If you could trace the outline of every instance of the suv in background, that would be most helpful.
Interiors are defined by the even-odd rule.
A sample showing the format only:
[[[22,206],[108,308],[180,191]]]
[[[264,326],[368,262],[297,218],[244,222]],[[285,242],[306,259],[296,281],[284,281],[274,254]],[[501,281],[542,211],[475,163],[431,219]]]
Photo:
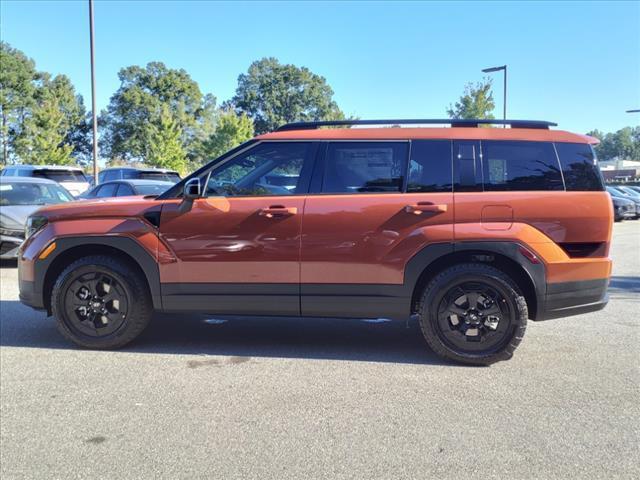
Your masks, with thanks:
[[[148,168],[144,169],[129,167],[112,167],[100,171],[98,175],[99,182],[100,184],[108,181],[125,179],[129,180],[133,179],[154,180],[176,183],[180,181],[181,179],[180,175],[175,171],[167,169],[153,168]]]
[[[135,179],[133,180],[127,180],[109,181],[92,188],[80,196],[79,199],[103,198],[129,196],[142,195],[160,195],[175,184],[170,182],[151,180],[143,180]]]
[[[445,358],[471,364],[488,364],[510,358],[522,339],[528,320],[545,320],[599,310],[605,307],[612,262],[608,256],[612,230],[612,205],[593,155],[594,138],[550,129],[550,122],[469,120],[353,121],[294,123],[249,141],[209,163],[158,197],[81,202],[44,208],[30,217],[19,263],[21,302],[52,313],[63,336],[86,348],[119,348],[136,338],[148,324],[154,311],[271,316],[415,319],[432,350]],[[336,126],[450,123],[451,128],[318,128]],[[485,123],[510,124],[511,128],[478,128]]]
[[[0,174],[2,176],[11,176],[41,178],[52,180],[60,184],[70,192],[73,196],[77,196],[81,194],[89,188],[90,184],[82,169],[77,167],[63,166],[31,165],[11,165],[4,168]]]

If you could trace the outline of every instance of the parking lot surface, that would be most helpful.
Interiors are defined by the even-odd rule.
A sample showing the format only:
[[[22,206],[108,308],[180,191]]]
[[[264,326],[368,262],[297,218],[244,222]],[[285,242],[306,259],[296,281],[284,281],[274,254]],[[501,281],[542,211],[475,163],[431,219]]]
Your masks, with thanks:
[[[158,315],[140,340],[119,352],[98,352],[78,349],[60,338],[51,319],[18,303],[16,264],[3,263],[0,276],[0,476],[4,478],[339,478],[519,478],[640,478],[640,220],[615,224],[613,248],[614,270],[610,291],[611,302],[603,312],[539,323],[530,322],[524,340],[511,361],[484,368],[459,366],[441,361],[426,348],[417,328],[400,322],[368,322],[351,320],[245,319],[220,320],[194,316]]]

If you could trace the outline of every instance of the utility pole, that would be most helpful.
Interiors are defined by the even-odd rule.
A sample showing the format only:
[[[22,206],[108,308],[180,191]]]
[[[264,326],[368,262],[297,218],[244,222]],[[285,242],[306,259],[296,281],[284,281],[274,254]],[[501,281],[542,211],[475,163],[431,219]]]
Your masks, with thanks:
[[[93,173],[95,186],[98,184],[98,139],[97,122],[96,99],[95,67],[94,50],[94,25],[93,4],[93,0],[89,0],[90,33],[90,47],[91,69],[92,108],[93,138],[93,150],[92,154],[93,162]]]
[[[483,73],[489,73],[499,71],[503,71],[504,76],[503,77],[504,84],[503,85],[503,120],[506,121],[507,101],[507,65],[502,66],[487,68],[482,70]],[[506,124],[502,126],[506,129]]]

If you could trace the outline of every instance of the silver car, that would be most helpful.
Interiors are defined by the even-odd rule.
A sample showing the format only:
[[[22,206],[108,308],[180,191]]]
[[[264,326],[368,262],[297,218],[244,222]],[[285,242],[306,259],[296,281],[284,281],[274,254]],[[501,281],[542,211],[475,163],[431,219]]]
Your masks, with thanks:
[[[43,205],[61,203],[75,200],[69,192],[54,181],[36,178],[2,176],[0,180],[0,259],[9,259],[17,257],[19,247],[23,241],[26,221],[31,214]]]

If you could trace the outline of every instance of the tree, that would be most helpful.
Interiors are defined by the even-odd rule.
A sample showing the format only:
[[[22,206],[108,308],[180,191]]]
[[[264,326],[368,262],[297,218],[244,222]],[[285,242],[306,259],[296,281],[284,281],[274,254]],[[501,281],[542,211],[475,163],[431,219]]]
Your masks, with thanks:
[[[605,134],[598,130],[593,130],[587,134],[599,139],[601,143],[595,147],[598,159],[604,161],[617,159],[630,160],[636,160],[640,161],[640,127],[625,127],[615,132]]]
[[[293,65],[284,65],[274,58],[264,58],[251,64],[247,73],[239,76],[236,92],[230,103],[239,114],[244,113],[254,121],[256,133],[261,134],[275,129],[282,124],[297,121],[332,120],[343,119],[344,115],[333,99],[333,91],[326,81],[324,77],[315,74],[305,67],[300,68]]]
[[[252,120],[244,114],[237,115],[232,109],[220,112],[214,133],[205,141],[203,147],[204,155],[209,159],[214,159],[233,148],[250,139],[254,136],[254,126]]]
[[[166,118],[167,112],[180,135],[179,141],[181,149],[188,154],[192,153],[201,137],[201,131],[212,126],[215,107],[215,97],[208,95],[204,97],[197,83],[183,69],[171,69],[160,62],[150,62],[146,67],[132,66],[120,70],[118,75],[122,85],[111,98],[107,109],[101,116],[101,123],[104,128],[101,146],[107,156],[128,160],[155,161],[149,159],[151,135],[159,135],[148,125],[159,125],[168,121]]]
[[[465,85],[464,93],[455,104],[450,106],[447,113],[451,119],[493,119],[494,117],[492,113],[495,107],[492,90],[492,80],[486,77],[483,81],[475,84],[469,83]]]
[[[186,168],[186,154],[183,148],[182,141],[183,130],[171,114],[168,106],[164,105],[161,113],[158,119],[153,123],[147,125],[147,132],[146,136],[148,140],[145,153],[146,163],[152,166],[174,170],[184,175]]]
[[[0,42],[0,112],[1,118],[0,135],[2,146],[2,163],[7,164],[13,153],[14,141],[16,137],[21,131],[28,111],[34,103],[34,95],[36,87],[35,82],[37,78],[34,61],[26,57],[24,53],[12,47],[8,43]]]
[[[76,162],[72,155],[75,149],[74,142],[78,142],[78,135],[76,131],[85,119],[86,115],[82,99],[76,92],[68,77],[60,74],[52,79],[45,73],[40,73],[40,84],[35,91],[33,105],[23,121],[21,131],[15,135],[14,146],[15,155],[24,163],[39,164],[68,165]]]

